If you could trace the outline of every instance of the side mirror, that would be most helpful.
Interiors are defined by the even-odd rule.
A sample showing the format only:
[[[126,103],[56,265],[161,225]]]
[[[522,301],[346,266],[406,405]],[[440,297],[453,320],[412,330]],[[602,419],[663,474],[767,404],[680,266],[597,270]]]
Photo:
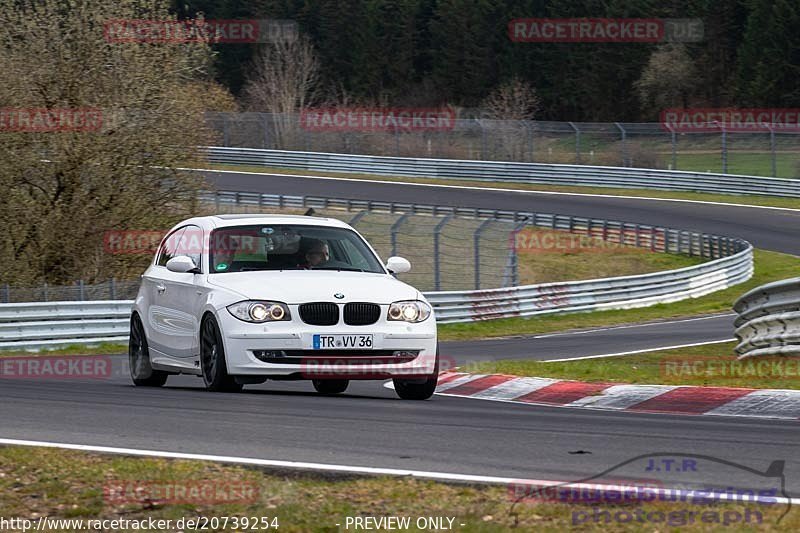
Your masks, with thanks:
[[[408,272],[411,270],[411,266],[410,262],[406,259],[402,257],[397,256],[393,256],[388,258],[385,268],[394,274],[399,274]]]
[[[176,256],[167,261],[166,266],[167,269],[172,272],[183,273],[200,273],[200,270],[194,262],[189,256]]]

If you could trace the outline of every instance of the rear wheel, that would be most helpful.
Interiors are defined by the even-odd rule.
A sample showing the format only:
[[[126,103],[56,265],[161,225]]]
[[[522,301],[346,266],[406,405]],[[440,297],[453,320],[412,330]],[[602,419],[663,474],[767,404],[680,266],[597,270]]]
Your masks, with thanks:
[[[142,322],[138,315],[134,313],[132,316],[130,325],[129,354],[129,364],[131,377],[134,384],[138,386],[160,387],[164,385],[168,377],[167,373],[162,371],[154,370],[151,365],[148,345]]]
[[[312,380],[313,386],[318,393],[328,395],[338,394],[344,392],[347,388],[349,384],[349,380]]]
[[[223,343],[219,328],[214,317],[209,316],[203,320],[201,327],[200,357],[203,380],[207,389],[216,392],[237,392],[242,389],[242,385],[236,382],[234,378],[227,373],[227,369]]]
[[[438,382],[439,366],[439,355],[437,346],[436,360],[433,373],[428,379],[418,380],[393,379],[394,386],[396,394],[402,399],[407,400],[425,400],[430,398],[434,393]]]

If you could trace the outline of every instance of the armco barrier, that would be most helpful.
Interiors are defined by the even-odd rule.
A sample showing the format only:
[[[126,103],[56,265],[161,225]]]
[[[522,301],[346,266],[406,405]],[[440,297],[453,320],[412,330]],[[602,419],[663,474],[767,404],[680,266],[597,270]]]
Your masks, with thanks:
[[[390,157],[380,156],[220,147],[205,147],[208,162],[222,164],[249,165],[319,171],[468,180],[512,182],[534,184],[656,189],[729,194],[753,194],[784,197],[800,197],[800,180],[763,177],[633,168],[487,161]]]
[[[482,291],[458,291],[425,293],[435,310],[440,323],[462,322],[519,316],[527,316],[571,312],[634,308],[698,297],[746,281],[752,274],[752,249],[748,247],[733,256],[712,261],[702,265],[664,272],[642,275],[552,284],[543,284]]]
[[[736,335],[739,342],[735,350],[741,358],[764,356],[800,355],[800,278],[793,278],[758,287],[741,296],[733,307],[739,315],[735,321]]]
[[[36,349],[51,348],[76,344],[108,342],[127,342],[132,301],[128,300],[45,302],[0,304],[0,349]]]
[[[438,323],[455,323],[499,318],[597,310],[634,308],[698,297],[745,281],[753,275],[752,245],[743,240],[660,227],[563,215],[354,200],[330,198],[285,196],[222,191],[213,194],[208,200],[239,205],[365,209],[485,218],[511,221],[622,242],[663,252],[684,253],[712,259],[699,265],[668,271],[639,275],[571,282],[542,284],[486,290],[426,292],[426,296],[434,307]],[[126,340],[128,318],[132,301],[26,303],[22,304],[0,304],[0,349],[31,349],[79,343]]]

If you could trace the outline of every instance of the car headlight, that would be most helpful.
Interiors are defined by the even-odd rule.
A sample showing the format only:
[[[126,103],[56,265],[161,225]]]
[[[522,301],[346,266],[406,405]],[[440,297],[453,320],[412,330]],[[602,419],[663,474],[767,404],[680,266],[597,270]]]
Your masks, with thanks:
[[[274,321],[287,321],[291,319],[289,310],[287,305],[281,302],[265,301],[243,301],[231,305],[227,307],[228,311],[235,317],[246,322],[259,323]]]
[[[417,300],[412,300],[408,301],[400,301],[392,303],[389,308],[387,320],[392,321],[402,321],[416,323],[426,320],[431,315],[431,309],[429,305],[424,302]]]

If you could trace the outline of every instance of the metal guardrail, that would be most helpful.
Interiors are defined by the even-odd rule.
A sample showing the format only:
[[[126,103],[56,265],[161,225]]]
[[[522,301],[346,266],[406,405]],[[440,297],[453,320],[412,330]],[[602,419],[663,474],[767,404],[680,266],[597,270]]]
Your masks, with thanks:
[[[208,162],[220,164],[250,165],[330,172],[361,173],[384,175],[534,184],[654,189],[729,194],[753,194],[793,198],[800,197],[800,180],[763,177],[634,168],[468,160],[430,159],[255,149],[247,148],[205,147]]]
[[[301,113],[290,114],[205,112],[206,124],[215,131],[222,146],[230,147],[378,155],[383,156],[531,162],[553,164],[594,165],[730,173],[735,169],[744,167],[759,175],[787,178],[800,178],[800,135],[790,128],[767,128],[763,131],[740,131],[715,123],[699,131],[663,123],[589,122],[568,122],[488,119],[484,117],[484,110],[459,108],[457,118],[440,129],[392,127],[374,129],[321,123],[319,128],[304,120]],[[315,116],[313,109],[309,109],[306,118]]]
[[[500,220],[564,231],[638,246],[660,252],[683,253],[712,259],[699,265],[668,271],[640,275],[559,283],[551,283],[485,290],[443,291],[425,292],[426,296],[434,307],[439,323],[455,323],[509,317],[640,307],[698,297],[745,281],[753,275],[752,245],[743,240],[655,226],[553,214],[329,198],[218,191],[209,199],[219,203],[262,206],[336,208],[453,216]],[[0,349],[33,349],[83,343],[127,340],[127,322],[132,301],[120,301],[0,304]]]
[[[0,304],[0,349],[44,349],[79,344],[110,342],[127,342],[128,338],[132,300],[115,300],[113,301],[91,301],[45,302]]]
[[[452,291],[426,294],[435,309],[440,323],[462,322],[519,316],[529,316],[571,312],[634,308],[698,297],[745,281],[752,276],[752,249],[748,247],[733,256],[716,260],[697,266],[652,274],[553,284],[545,284],[481,291]]]
[[[759,356],[800,355],[800,277],[776,282],[758,287],[741,296],[734,305],[734,309],[739,315],[735,321],[736,336],[739,341],[736,350],[740,359]]]

